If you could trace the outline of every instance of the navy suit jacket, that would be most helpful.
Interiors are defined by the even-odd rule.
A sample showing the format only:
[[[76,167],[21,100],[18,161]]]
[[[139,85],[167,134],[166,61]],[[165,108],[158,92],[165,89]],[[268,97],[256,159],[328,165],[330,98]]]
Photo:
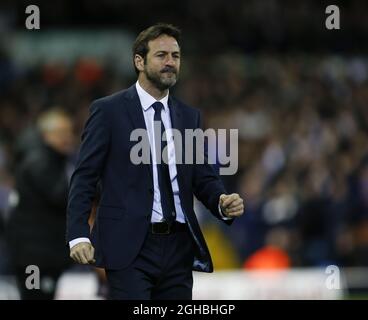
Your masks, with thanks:
[[[136,142],[130,140],[130,133],[137,128],[146,128],[142,109],[135,85],[128,89],[94,101],[90,108],[90,115],[85,126],[75,169],[70,182],[67,215],[67,242],[82,236],[90,239],[95,248],[96,266],[111,269],[120,269],[129,265],[138,254],[148,231],[153,205],[153,181],[151,164],[133,164],[130,160],[130,151]],[[196,244],[193,271],[213,272],[213,266],[211,257],[198,223],[193,207],[193,194],[216,216],[229,225],[233,220],[222,220],[218,210],[219,196],[226,191],[219,177],[210,164],[177,164],[177,175],[181,204],[192,236]],[[201,127],[201,118],[199,110],[185,105],[170,95],[168,103],[173,127],[181,131],[184,137],[184,129],[195,129]],[[101,194],[95,222],[91,232],[88,223],[97,184],[100,184]],[[185,156],[183,147],[183,160]]]

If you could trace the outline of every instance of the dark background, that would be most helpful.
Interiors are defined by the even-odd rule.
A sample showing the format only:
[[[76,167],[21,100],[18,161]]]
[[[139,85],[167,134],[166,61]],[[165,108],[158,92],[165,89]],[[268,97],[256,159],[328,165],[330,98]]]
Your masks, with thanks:
[[[80,33],[90,36],[101,31],[108,37],[113,31],[133,40],[141,30],[157,22],[173,23],[183,30],[182,48],[183,54],[181,78],[173,92],[189,104],[204,111],[207,128],[239,128],[239,171],[235,176],[222,176],[229,192],[239,192],[245,199],[247,213],[230,228],[223,228],[199,207],[198,212],[218,270],[232,268],[248,268],[250,259],[257,252],[256,264],[280,267],[318,267],[333,264],[344,267],[368,266],[368,62],[367,57],[368,1],[304,1],[278,0],[222,1],[218,0],[158,1],[129,0],[81,1],[19,1],[1,0],[0,7],[0,163],[0,203],[5,223],[9,206],[9,195],[14,191],[15,147],[21,132],[33,123],[41,111],[57,105],[74,115],[76,142],[78,140],[92,100],[130,86],[136,80],[130,60],[131,42],[120,52],[113,49],[105,50],[101,58],[82,50],[74,57],[43,53],[34,61],[29,49],[20,61],[17,57],[23,52],[12,49],[29,39],[50,41],[68,45],[68,37]],[[26,30],[24,24],[26,18],[25,7],[29,4],[39,5],[41,13],[41,30]],[[325,29],[326,5],[338,5],[340,9],[340,30]],[[0,258],[4,272],[11,272],[6,261],[6,242]],[[104,37],[96,37],[96,46],[104,45]],[[119,55],[127,61],[121,69]],[[269,247],[278,249],[277,253],[266,251]],[[63,36],[58,39],[58,30]]]

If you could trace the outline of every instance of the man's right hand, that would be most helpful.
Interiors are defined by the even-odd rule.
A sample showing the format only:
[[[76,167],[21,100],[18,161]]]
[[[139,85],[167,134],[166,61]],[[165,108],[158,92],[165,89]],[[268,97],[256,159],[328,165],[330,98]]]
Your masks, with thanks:
[[[95,263],[94,254],[95,249],[94,248],[89,242],[82,242],[73,246],[70,250],[70,257],[75,261],[78,263],[83,264],[88,264]]]

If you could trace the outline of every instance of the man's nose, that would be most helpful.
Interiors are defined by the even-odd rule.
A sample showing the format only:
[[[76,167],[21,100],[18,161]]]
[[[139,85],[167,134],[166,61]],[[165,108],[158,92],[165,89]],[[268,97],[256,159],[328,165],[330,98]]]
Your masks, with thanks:
[[[166,65],[169,66],[174,67],[176,63],[174,58],[173,57],[169,55],[166,61]]]

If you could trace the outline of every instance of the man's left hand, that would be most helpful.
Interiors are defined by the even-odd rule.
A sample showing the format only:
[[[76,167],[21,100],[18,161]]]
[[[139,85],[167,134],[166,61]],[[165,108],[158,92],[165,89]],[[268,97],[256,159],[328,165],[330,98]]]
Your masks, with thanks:
[[[242,215],[244,211],[244,202],[242,198],[236,193],[234,193],[229,195],[223,194],[220,196],[219,201],[220,207],[224,215],[227,217],[233,218],[234,217],[238,217]]]

